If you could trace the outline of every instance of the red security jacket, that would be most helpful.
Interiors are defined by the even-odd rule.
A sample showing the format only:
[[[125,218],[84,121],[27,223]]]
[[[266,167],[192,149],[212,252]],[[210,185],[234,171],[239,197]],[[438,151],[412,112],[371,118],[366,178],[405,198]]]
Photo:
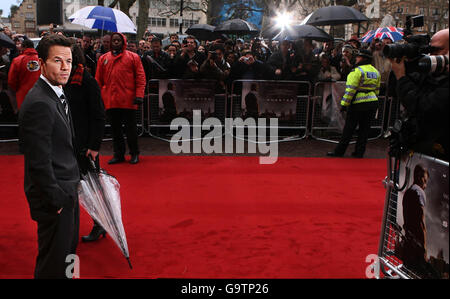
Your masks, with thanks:
[[[137,105],[133,104],[135,98],[139,97],[143,98],[146,84],[145,73],[139,56],[135,53],[126,50],[127,44],[125,35],[118,33],[113,34],[120,34],[124,40],[123,51],[115,57],[111,51],[101,56],[98,61],[96,75],[95,77],[101,89],[101,94],[104,104],[106,110],[114,108],[131,109],[137,109]]]
[[[8,77],[8,85],[11,89],[15,91],[16,95],[17,107],[19,109],[25,97],[28,92],[33,86],[38,79],[41,73],[40,68],[38,55],[36,50],[32,48],[26,48],[23,53],[23,54],[17,57],[12,61]]]

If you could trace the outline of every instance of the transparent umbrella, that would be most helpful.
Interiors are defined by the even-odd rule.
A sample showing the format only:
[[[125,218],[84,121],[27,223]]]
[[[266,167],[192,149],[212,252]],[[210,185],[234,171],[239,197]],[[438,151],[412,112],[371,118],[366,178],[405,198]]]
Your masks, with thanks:
[[[130,268],[132,268],[130,260],[126,236],[122,220],[120,196],[120,185],[115,177],[112,176],[102,169],[96,169],[92,160],[92,168],[87,173],[82,175],[78,190],[79,201],[81,206],[86,210],[89,215],[103,227],[121,250],[128,262]]]

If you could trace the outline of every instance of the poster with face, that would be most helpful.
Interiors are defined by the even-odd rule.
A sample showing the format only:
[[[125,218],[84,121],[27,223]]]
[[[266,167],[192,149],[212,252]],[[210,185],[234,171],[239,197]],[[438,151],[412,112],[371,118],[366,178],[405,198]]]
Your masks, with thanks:
[[[201,110],[202,118],[206,118],[214,116],[215,106],[215,81],[173,80],[160,80],[159,85],[159,115],[162,121],[170,122],[174,117],[183,117],[192,121],[192,110]]]
[[[449,219],[449,163],[416,153],[412,156],[401,162],[399,181],[401,185],[405,183],[406,187],[403,191],[398,193],[397,212],[396,218],[398,226],[402,229],[401,253],[399,257],[407,269],[423,278],[449,278],[449,229],[448,225]]]
[[[256,119],[259,118],[278,118],[279,122],[292,122],[296,120],[297,94],[298,86],[296,83],[276,82],[243,82],[242,89],[242,99],[241,106],[243,118],[252,117]]]

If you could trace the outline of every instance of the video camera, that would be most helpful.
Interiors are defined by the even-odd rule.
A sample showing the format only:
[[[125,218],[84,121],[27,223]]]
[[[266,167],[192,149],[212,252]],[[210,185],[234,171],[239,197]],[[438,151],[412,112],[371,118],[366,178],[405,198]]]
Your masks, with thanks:
[[[411,27],[423,27],[423,16],[417,16],[413,17],[409,16],[406,22],[406,27],[403,38],[407,43],[399,43],[386,45],[383,50],[383,53],[385,57],[394,59],[395,58],[399,59],[403,57],[407,58],[405,65],[407,73],[419,72],[420,73],[430,73],[439,74],[445,72],[449,64],[449,60],[448,56],[442,55],[426,55],[432,52],[433,49],[430,45],[431,37],[427,34],[412,35]]]

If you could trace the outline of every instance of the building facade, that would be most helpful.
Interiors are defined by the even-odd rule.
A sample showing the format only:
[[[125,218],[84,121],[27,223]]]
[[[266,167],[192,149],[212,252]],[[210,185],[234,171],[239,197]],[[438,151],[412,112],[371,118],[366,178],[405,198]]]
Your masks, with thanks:
[[[167,35],[170,33],[178,32],[180,25],[180,0],[170,0],[168,1],[156,0],[150,2],[148,17],[148,30],[153,33],[157,33]],[[204,1],[200,0],[189,0],[184,1],[183,10],[183,31],[194,24],[202,23],[206,23],[206,7],[203,6]],[[97,0],[63,0],[64,2],[63,8],[65,23],[69,23],[68,17],[78,10],[86,6],[93,5],[97,5]],[[137,0],[130,9],[129,12],[132,20],[136,25],[139,12],[139,5]],[[107,6],[114,2],[111,0],[105,0],[104,4]],[[119,9],[118,4],[115,8]]]
[[[372,20],[369,25],[369,29],[378,28],[386,17],[392,17],[391,25],[405,29],[407,16],[422,15],[424,16],[424,27],[413,28],[413,32],[433,34],[438,31],[449,27],[449,21],[448,17],[449,11],[449,0],[364,0],[360,0],[358,4],[359,8]]]
[[[27,35],[29,37],[37,37],[36,14],[36,0],[23,0],[16,12],[11,16],[11,30],[14,32]]]

